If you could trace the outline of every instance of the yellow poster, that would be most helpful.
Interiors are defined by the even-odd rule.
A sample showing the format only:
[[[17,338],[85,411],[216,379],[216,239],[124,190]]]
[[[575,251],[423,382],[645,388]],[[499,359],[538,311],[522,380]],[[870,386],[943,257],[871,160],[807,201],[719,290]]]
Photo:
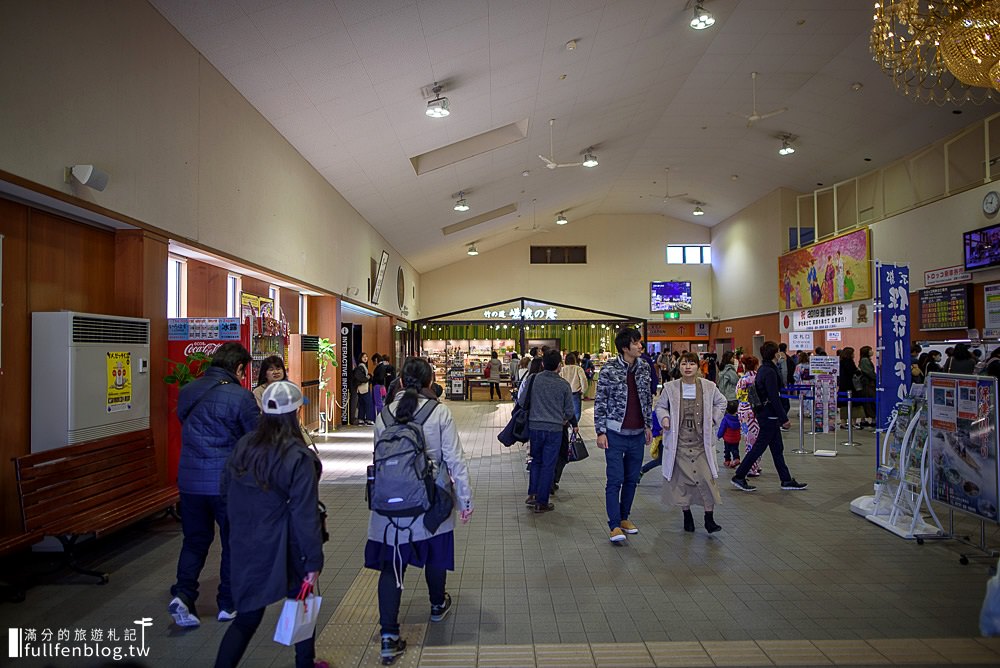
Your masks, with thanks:
[[[131,410],[132,392],[131,352],[107,352],[107,413]]]

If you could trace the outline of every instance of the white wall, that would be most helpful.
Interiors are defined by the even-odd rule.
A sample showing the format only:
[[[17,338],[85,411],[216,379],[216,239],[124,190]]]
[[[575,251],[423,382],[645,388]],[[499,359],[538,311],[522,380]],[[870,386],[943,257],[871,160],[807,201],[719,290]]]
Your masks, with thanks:
[[[416,272],[157,11],[145,2],[66,2],[4,2],[0,33],[0,89],[5,103],[0,104],[0,169],[34,182],[69,193],[158,228],[174,238],[188,240],[341,295],[349,285],[366,287],[370,257],[379,258],[383,249],[391,253],[379,307],[396,313],[396,268],[402,265],[408,287],[419,280]],[[103,193],[63,183],[62,166],[90,162],[110,173],[110,184]],[[416,310],[413,299],[407,299],[411,314]]]
[[[694,315],[683,318],[705,320],[705,313],[713,313],[711,265],[666,265],[666,243],[706,244],[710,242],[710,229],[659,215],[594,215],[545,233],[529,235],[518,241],[421,275],[421,318],[516,297],[527,296],[554,302],[648,319],[661,318],[649,313],[649,282],[656,280],[691,280]],[[528,248],[533,245],[587,245],[587,265],[530,265]]]
[[[982,212],[982,199],[987,192],[998,189],[997,182],[975,188],[887,219],[871,225],[873,259],[886,263],[901,263],[909,265],[911,281],[910,292],[923,288],[925,271],[963,264],[963,232],[998,223],[997,217],[987,218]],[[976,271],[973,276],[974,283],[991,282],[1000,279],[1000,268]]]
[[[776,312],[778,298],[777,259],[787,244],[788,228],[796,223],[795,198],[799,193],[786,189],[777,189],[711,229],[713,258],[715,315],[725,319]]]

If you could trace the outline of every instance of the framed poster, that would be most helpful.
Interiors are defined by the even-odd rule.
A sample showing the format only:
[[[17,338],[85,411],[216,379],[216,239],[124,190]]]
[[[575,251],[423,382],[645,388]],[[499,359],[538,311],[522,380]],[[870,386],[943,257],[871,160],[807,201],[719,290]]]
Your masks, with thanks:
[[[379,302],[380,295],[389,259],[389,255],[387,251],[382,251],[381,256],[376,275],[376,278],[372,290],[371,299],[371,303],[376,304]]]
[[[778,258],[778,279],[779,311],[814,307],[870,299],[872,294],[868,229],[864,228],[786,254]]]
[[[998,426],[997,381],[991,377],[930,373],[926,382],[929,419],[930,494],[932,499],[994,523],[998,523],[998,482],[1000,475],[998,464]]]

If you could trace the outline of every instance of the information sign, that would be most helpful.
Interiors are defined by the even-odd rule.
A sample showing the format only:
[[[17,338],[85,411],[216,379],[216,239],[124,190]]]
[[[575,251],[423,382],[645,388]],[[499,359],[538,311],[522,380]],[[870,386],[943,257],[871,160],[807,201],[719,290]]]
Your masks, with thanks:
[[[991,377],[930,373],[927,380],[927,397],[930,410],[930,488],[931,498],[963,511],[993,522],[998,522],[998,481],[1000,474],[998,467],[998,437],[997,380]]]
[[[964,329],[970,327],[970,318],[971,312],[968,285],[951,286],[920,290],[920,330],[927,331],[949,329]]]

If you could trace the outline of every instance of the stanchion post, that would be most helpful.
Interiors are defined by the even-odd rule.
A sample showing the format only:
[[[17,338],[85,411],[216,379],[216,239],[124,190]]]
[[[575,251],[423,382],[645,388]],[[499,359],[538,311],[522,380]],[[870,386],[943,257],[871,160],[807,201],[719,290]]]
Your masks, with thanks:
[[[847,440],[840,445],[852,447],[861,445],[853,440],[853,430],[852,407],[852,390],[846,391],[847,397],[847,429],[848,433]]]
[[[803,393],[800,387],[796,390],[798,397],[799,404],[798,417],[798,421],[799,443],[798,448],[790,451],[795,454],[809,454],[804,448],[804,406]]]

